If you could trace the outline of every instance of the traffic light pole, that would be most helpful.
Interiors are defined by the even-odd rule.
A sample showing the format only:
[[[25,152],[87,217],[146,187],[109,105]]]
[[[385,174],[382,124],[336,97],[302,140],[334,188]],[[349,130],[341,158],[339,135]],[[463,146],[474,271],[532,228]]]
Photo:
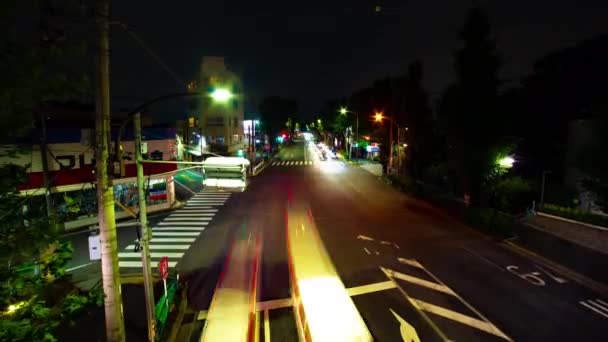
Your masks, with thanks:
[[[147,213],[146,194],[144,188],[144,177],[143,166],[142,143],[141,120],[141,115],[138,111],[134,116],[133,122],[134,124],[136,160],[138,197],[139,205],[139,221],[142,234],[142,238],[140,242],[144,284],[146,307],[146,312],[148,331],[148,341],[155,342],[155,324],[156,322],[154,308],[155,310],[153,287],[152,271],[151,269],[149,243],[151,235],[147,220]]]

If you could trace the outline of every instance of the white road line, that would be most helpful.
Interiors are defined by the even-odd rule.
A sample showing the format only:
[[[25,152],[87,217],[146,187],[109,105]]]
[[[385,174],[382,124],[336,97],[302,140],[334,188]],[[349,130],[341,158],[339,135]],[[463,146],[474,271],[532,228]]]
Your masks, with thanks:
[[[153,237],[160,236],[199,236],[200,234],[200,232],[153,232]]]
[[[193,242],[197,239],[193,238],[152,238],[150,242],[151,243],[158,243],[177,242]]]
[[[398,261],[401,263],[414,267],[422,269],[424,269],[424,267],[417,261],[413,259],[399,258],[398,257]]]
[[[450,310],[419,300],[412,298],[412,303],[420,309],[431,313],[478,329],[507,340],[512,340],[503,333],[491,323],[484,321]]]
[[[141,268],[142,266],[142,262],[140,261],[119,261],[119,267],[122,268]],[[176,261],[169,261],[168,264],[171,268],[175,267],[177,263]],[[155,265],[151,262],[152,265],[154,266]]]
[[[186,250],[191,246],[189,245],[164,245],[150,244],[149,248],[152,250]],[[129,249],[133,250],[135,246],[134,245],[130,245],[125,248],[125,249]]]
[[[294,164],[293,160],[292,162],[291,160],[288,165],[291,166]]]
[[[600,303],[598,305],[602,306],[604,309],[608,311],[608,303],[607,303],[600,299],[596,299],[596,302]]]
[[[370,251],[365,247],[364,248],[365,252],[369,255],[371,255]]]
[[[394,278],[402,280],[407,282],[434,290],[440,292],[451,295],[454,295],[454,293],[449,287],[432,282],[415,277],[381,267],[382,271],[390,278]]]
[[[153,233],[159,231],[202,231],[206,228],[204,227],[196,227],[189,226],[185,227],[158,227],[152,228]]]
[[[197,225],[193,222],[160,222],[159,221],[158,226],[195,226]],[[209,223],[207,222],[200,222],[201,224],[205,223]],[[209,221],[208,219],[207,221]]]
[[[217,213],[205,213],[197,212],[187,213],[183,213],[177,212],[179,213],[174,213],[168,216],[169,217],[204,217],[213,216]]]
[[[99,263],[97,262],[91,262],[84,264],[80,265],[70,268],[69,268],[64,271],[69,272],[82,268],[95,264]]]
[[[213,203],[223,203],[227,201],[227,199],[204,199],[198,200],[191,200],[186,203],[190,204]]]
[[[308,165],[312,165],[313,163],[313,161],[308,161]]]
[[[185,213],[204,212],[216,212],[219,210],[209,206],[189,206],[191,207],[186,207],[179,209],[178,213]]]
[[[212,195],[214,196],[208,196],[194,197],[189,200],[190,201],[211,200],[226,200],[231,196],[227,195],[224,195],[218,196]]]
[[[591,300],[588,300],[589,303],[582,301],[578,302],[582,305],[599,314],[607,318],[608,318],[608,313],[604,312],[600,309],[596,307],[597,303],[596,303]]]
[[[211,217],[168,217],[164,219],[164,221],[171,222],[184,222],[195,221],[193,222],[200,221],[210,221],[214,215],[211,215]]]
[[[226,202],[224,201],[204,201],[206,202],[187,203],[185,207],[188,208],[193,207],[197,207],[205,205],[206,206],[220,206],[224,204]]]
[[[365,294],[387,290],[396,288],[397,287],[394,281],[388,280],[390,281],[386,281],[377,283],[354,287],[347,289],[349,296],[353,296]]]
[[[165,257],[172,258],[180,258],[182,257],[184,253],[178,252],[179,253],[171,252],[167,252],[163,253],[150,253],[150,257],[153,258],[161,258],[167,256]],[[118,253],[118,257],[121,258],[139,258],[141,257],[141,253],[137,252],[121,252],[123,253]]]

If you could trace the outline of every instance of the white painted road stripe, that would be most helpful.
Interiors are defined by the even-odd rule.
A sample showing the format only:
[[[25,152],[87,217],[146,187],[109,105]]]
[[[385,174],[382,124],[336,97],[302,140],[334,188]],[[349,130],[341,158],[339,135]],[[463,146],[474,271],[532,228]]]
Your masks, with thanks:
[[[150,242],[151,243],[158,243],[177,242],[193,242],[197,239],[193,238],[152,238]]]
[[[184,222],[195,221],[193,222],[200,221],[210,221],[211,219],[214,215],[211,215],[211,217],[168,217],[164,219],[164,221],[173,222]]]
[[[404,264],[417,268],[424,269],[424,267],[417,261],[413,259],[398,258],[398,261]]]
[[[174,213],[168,216],[171,217],[198,217],[213,216],[217,213],[211,213],[197,212],[193,212],[189,213],[177,212],[179,213]]]
[[[412,298],[412,303],[420,309],[448,319],[453,320],[458,322],[478,329],[502,338],[508,340],[512,340],[503,333],[491,323],[487,322],[450,310],[419,300]]]
[[[153,232],[153,237],[160,236],[199,236],[200,234],[200,232]]]
[[[166,256],[166,257],[171,258],[180,258],[182,257],[184,253],[180,252],[174,253],[176,252],[166,252],[162,253],[158,252],[156,253],[150,253],[150,257],[159,259]],[[124,252],[122,253],[118,253],[119,258],[139,258],[141,257],[141,253],[137,252]]]
[[[596,305],[597,305],[608,312],[608,303],[605,302],[600,299],[596,299]]]
[[[202,231],[206,228],[204,227],[196,227],[189,226],[185,227],[158,227],[152,228],[152,230],[153,232],[158,231]]]
[[[124,268],[141,268],[142,266],[142,262],[140,261],[119,261],[119,267]],[[168,264],[171,268],[175,267],[177,263],[176,261],[169,261]],[[155,266],[153,262],[152,261],[151,264],[154,268]]]
[[[583,301],[580,301],[579,303],[584,306],[597,313],[607,318],[608,318],[608,314],[602,311],[594,306],[591,305]],[[593,302],[591,301],[590,301],[588,302]]]
[[[209,206],[192,206],[188,207],[184,207],[177,212],[181,213],[185,213],[202,212],[216,212],[219,210]]]
[[[446,286],[425,280],[398,272],[389,269],[381,268],[386,274],[389,278],[391,277],[399,279],[414,284],[447,294],[451,295],[455,295],[451,289]]]
[[[196,226],[196,224],[192,222],[159,222],[158,225],[161,226]],[[200,222],[201,224],[205,223],[209,223],[207,222]]]
[[[359,295],[391,289],[397,288],[397,287],[394,281],[387,281],[360,286],[356,287],[348,288],[347,291],[350,296],[354,296]]]
[[[186,250],[191,246],[189,245],[164,245],[150,244],[149,248],[152,250]],[[133,250],[135,246],[134,245],[130,245],[125,248]]]

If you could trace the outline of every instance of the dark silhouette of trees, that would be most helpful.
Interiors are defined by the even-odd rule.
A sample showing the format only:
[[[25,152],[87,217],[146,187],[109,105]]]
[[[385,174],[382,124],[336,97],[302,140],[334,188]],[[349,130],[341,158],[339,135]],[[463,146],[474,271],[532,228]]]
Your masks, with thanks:
[[[287,121],[290,118],[294,119],[297,113],[298,108],[296,99],[276,96],[271,96],[262,100],[258,107],[260,113],[262,130],[271,136],[278,135],[285,127]]]
[[[473,202],[481,202],[485,182],[495,166],[495,155],[502,142],[504,117],[501,116],[497,106],[499,81],[497,74],[501,63],[491,31],[491,27],[487,17],[480,8],[473,8],[468,14],[464,26],[459,33],[464,45],[456,54],[457,82],[446,89],[439,105],[439,113],[447,140],[447,151],[450,165],[456,175],[458,185],[464,193],[470,195]]]

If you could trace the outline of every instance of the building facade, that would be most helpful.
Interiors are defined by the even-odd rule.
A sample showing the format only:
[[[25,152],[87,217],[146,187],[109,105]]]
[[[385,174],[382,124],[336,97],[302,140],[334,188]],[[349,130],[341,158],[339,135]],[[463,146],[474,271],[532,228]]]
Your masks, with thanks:
[[[231,153],[243,148],[246,141],[243,128],[244,112],[244,94],[242,82],[238,76],[227,68],[223,57],[206,56],[202,59],[199,78],[196,86],[197,90],[205,94],[199,104],[195,117],[204,139],[211,152],[221,150]]]

